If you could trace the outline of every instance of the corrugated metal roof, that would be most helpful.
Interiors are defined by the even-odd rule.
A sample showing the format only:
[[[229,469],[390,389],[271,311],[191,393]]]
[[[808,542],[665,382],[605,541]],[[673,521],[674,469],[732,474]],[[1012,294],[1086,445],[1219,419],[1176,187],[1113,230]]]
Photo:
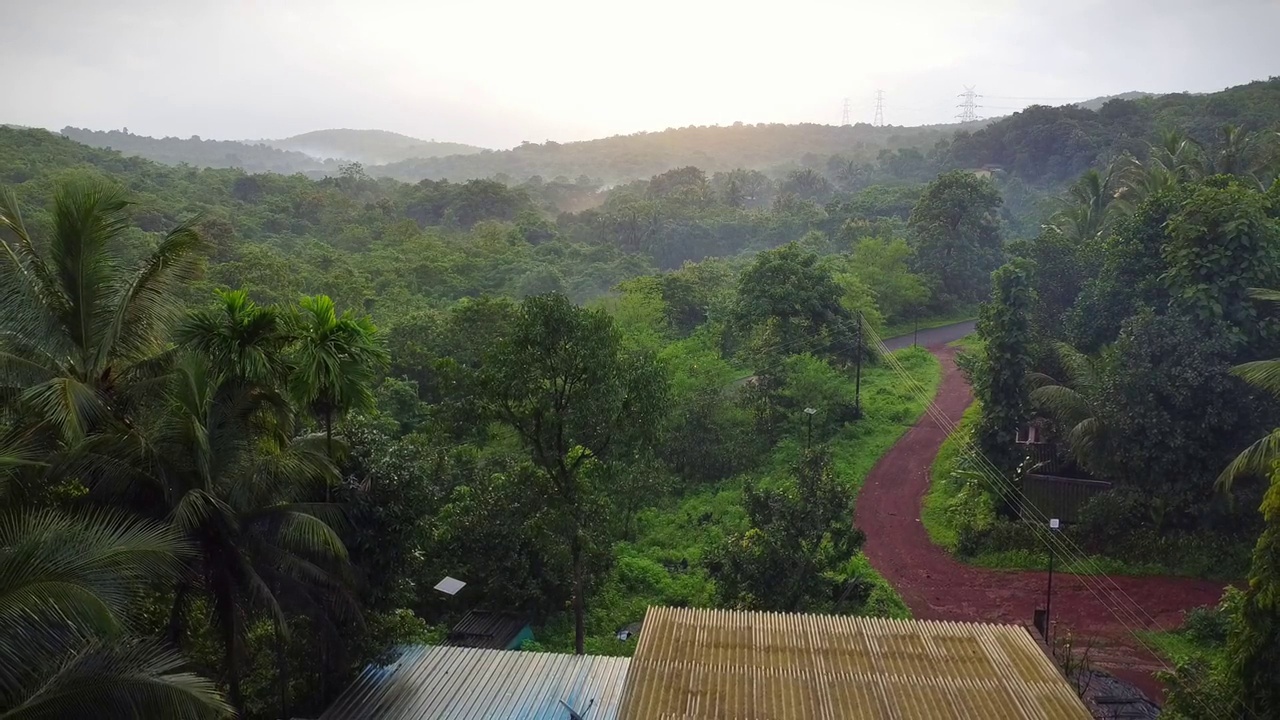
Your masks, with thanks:
[[[1092,717],[1052,663],[1025,630],[1019,626],[667,608],[650,608],[631,666],[618,720],[709,720],[713,719],[828,720],[895,718],[899,720],[971,719],[1088,720]]]
[[[563,702],[590,720],[615,720],[630,658],[586,656],[440,646],[415,646],[406,649],[392,665],[368,668],[322,716],[320,720],[568,720],[569,714]]]
[[[506,649],[519,635],[529,622],[515,614],[472,610],[450,630],[445,644],[455,646],[479,648]]]

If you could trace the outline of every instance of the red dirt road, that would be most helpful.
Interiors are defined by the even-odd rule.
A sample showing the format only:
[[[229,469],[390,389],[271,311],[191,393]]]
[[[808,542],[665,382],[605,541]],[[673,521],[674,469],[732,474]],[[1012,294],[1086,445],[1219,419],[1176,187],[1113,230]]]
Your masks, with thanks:
[[[927,414],[877,463],[866,480],[856,503],[855,522],[866,534],[865,551],[872,565],[892,584],[918,619],[1032,624],[1034,608],[1044,605],[1046,572],[992,570],[964,565],[930,540],[920,519],[923,498],[929,488],[929,468],[947,433]],[[1129,629],[1171,629],[1180,624],[1184,610],[1217,602],[1224,586],[1212,582],[1174,577],[1113,577],[1116,586],[1099,577],[1088,577],[1088,587],[1080,577],[1055,572],[1051,615],[1059,633],[1070,629],[1079,641],[1093,643],[1093,665],[1135,684],[1156,699],[1163,693],[1151,673],[1162,666],[1134,637]],[[942,362],[942,378],[933,406],[952,422],[958,422],[972,398],[968,385],[954,363],[954,350],[941,345],[928,348]],[[1120,620],[1110,609],[1128,608],[1136,618],[1121,612]]]

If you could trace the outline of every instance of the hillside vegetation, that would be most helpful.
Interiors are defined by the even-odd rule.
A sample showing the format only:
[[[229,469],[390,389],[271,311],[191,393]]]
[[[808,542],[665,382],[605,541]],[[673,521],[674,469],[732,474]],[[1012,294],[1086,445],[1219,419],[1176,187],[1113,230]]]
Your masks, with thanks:
[[[417,158],[429,158],[448,155],[463,155],[481,152],[483,148],[459,143],[430,141],[383,130],[329,129],[305,133],[287,138],[261,141],[266,145],[283,150],[300,152],[317,159],[331,159],[354,161],[369,165],[392,163]]]

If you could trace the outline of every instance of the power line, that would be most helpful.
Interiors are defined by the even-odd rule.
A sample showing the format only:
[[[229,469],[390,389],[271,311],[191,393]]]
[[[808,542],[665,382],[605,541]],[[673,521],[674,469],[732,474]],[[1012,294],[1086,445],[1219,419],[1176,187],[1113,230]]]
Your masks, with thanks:
[[[973,86],[965,86],[965,92],[956,96],[964,99],[957,107],[962,111],[955,116],[963,123],[980,120],[976,110],[982,106],[976,104],[975,100],[984,96],[976,94]]]
[[[876,90],[876,101],[874,118],[873,122],[873,126],[878,127],[883,127],[884,125],[883,109],[884,91],[882,90]]]

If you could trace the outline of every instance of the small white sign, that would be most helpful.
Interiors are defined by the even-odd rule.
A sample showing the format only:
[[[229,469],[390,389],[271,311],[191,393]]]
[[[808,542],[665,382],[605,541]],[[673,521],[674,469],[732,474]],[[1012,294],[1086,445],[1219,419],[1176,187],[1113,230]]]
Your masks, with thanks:
[[[433,587],[434,589],[450,595],[454,595],[462,589],[466,584],[466,582],[447,576]]]
[[[1060,528],[1060,520],[1057,518],[1053,518],[1049,520],[1049,524],[1050,528],[1055,530]]]

